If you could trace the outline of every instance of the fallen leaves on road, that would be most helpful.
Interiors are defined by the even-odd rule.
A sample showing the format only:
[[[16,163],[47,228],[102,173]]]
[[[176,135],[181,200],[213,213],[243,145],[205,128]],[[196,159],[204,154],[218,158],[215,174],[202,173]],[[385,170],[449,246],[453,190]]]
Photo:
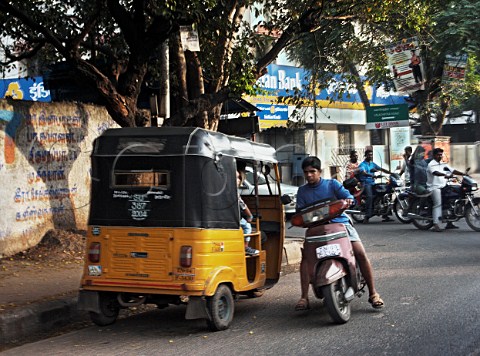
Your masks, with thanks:
[[[38,245],[9,257],[0,259],[0,271],[2,271],[0,277],[14,274],[21,270],[28,268],[40,270],[46,268],[50,269],[55,268],[61,268],[65,265],[82,264],[85,251],[86,231],[82,230],[65,230],[55,229],[47,232]]]

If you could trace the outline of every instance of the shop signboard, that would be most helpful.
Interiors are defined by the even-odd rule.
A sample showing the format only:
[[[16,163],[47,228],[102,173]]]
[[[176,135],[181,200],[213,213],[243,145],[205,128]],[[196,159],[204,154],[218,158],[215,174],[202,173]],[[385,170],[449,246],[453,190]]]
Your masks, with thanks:
[[[370,130],[379,129],[385,129],[394,127],[398,127],[409,126],[408,108],[408,104],[399,104],[395,105],[372,106],[366,109],[367,120],[366,121],[366,129]]]

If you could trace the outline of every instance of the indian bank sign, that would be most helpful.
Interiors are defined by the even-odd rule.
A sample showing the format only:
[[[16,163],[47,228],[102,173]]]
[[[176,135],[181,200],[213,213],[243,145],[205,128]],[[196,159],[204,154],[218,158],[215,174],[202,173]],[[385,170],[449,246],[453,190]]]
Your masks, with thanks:
[[[287,120],[288,118],[288,106],[286,105],[277,105],[271,104],[273,105],[265,104],[256,104],[256,106],[259,110],[257,113],[260,119],[267,120]]]
[[[288,120],[288,105],[266,104],[255,104],[258,109],[257,114],[260,120],[259,121],[260,130],[261,130],[273,127],[285,127]]]
[[[301,77],[300,72],[296,71],[291,71],[288,74],[286,70],[276,68],[275,67],[276,71],[272,70],[273,73],[267,74],[258,79],[257,84],[263,89],[285,91],[284,96],[287,90],[292,90],[296,89],[303,90]],[[277,94],[281,94],[279,91]]]

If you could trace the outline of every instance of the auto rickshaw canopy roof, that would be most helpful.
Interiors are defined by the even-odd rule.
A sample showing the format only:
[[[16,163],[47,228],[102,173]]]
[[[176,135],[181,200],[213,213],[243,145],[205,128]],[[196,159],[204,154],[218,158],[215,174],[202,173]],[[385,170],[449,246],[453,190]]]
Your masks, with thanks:
[[[125,156],[169,156],[192,155],[202,156],[217,160],[223,155],[247,160],[277,163],[276,153],[274,148],[267,144],[254,142],[246,139],[196,127],[143,127],[141,128],[129,128],[107,129],[95,142],[94,149],[92,155],[97,156],[112,157],[120,155]]]

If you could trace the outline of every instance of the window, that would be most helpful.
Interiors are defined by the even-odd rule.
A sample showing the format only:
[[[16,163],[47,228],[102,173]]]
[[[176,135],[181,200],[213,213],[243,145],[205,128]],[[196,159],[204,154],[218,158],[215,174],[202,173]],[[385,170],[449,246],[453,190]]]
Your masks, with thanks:
[[[377,129],[375,130],[369,130],[370,132],[370,141],[372,145],[385,145],[385,140],[384,131],[388,131],[387,130]]]
[[[170,171],[115,171],[114,175],[114,179],[113,186],[119,188],[117,187],[143,188],[154,187],[165,190],[170,188]]]
[[[339,150],[338,154],[343,155],[349,155],[350,150],[353,149],[353,145],[351,131],[351,127],[348,125],[339,125],[337,126],[338,134],[338,140]]]

